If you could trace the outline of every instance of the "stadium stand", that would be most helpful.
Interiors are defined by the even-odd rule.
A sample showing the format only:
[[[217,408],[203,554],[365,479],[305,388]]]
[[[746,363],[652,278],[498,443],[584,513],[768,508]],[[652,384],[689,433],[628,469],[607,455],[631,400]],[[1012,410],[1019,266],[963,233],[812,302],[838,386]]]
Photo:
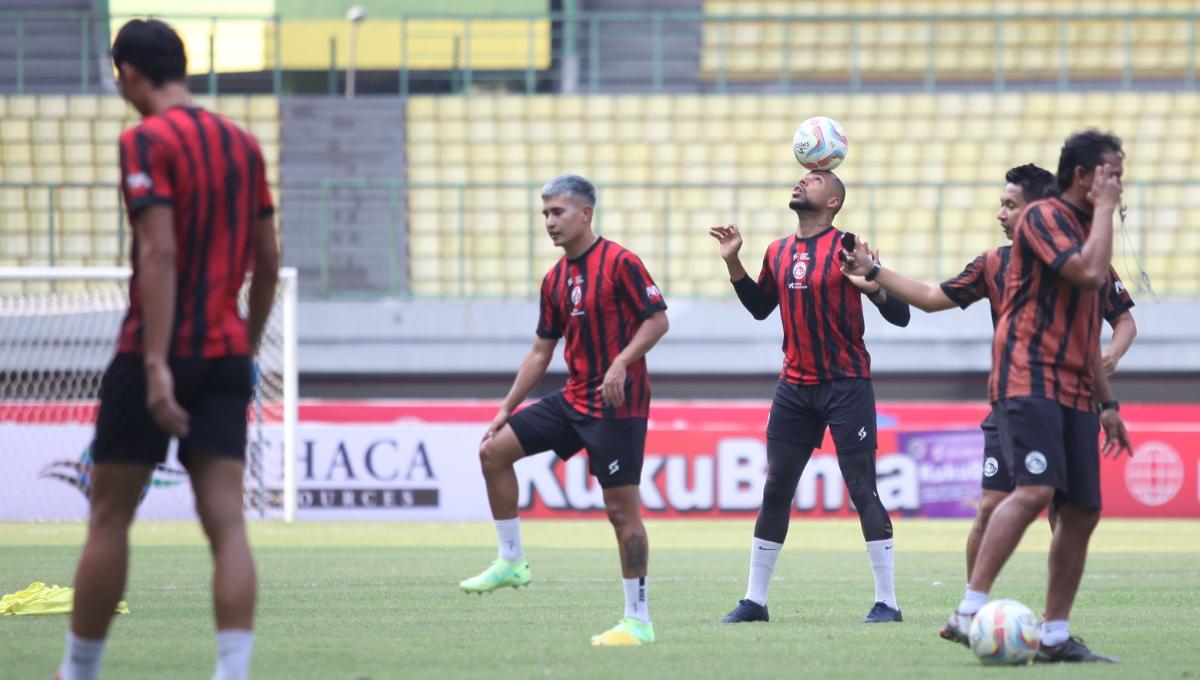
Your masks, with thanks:
[[[119,97],[88,95],[12,95],[0,97],[0,266],[64,265],[105,266],[127,263],[127,228],[120,203],[117,137],[136,122],[136,114]],[[203,96],[196,97],[197,104],[217,111],[249,129],[260,139],[272,185],[278,184],[279,133],[277,97],[222,95],[214,100]]]
[[[577,172],[595,180],[603,191],[597,220],[603,233],[631,246],[661,275],[664,288],[678,297],[725,294],[722,264],[713,255],[704,230],[713,223],[742,223],[754,250],[792,228],[785,192],[799,174],[786,143],[797,121],[817,113],[841,120],[850,135],[852,160],[838,169],[851,191],[839,224],[863,234],[911,273],[927,279],[956,273],[966,259],[1002,239],[993,217],[1003,173],[1012,165],[1033,161],[1053,168],[1063,139],[1071,130],[1094,125],[1119,131],[1127,143],[1131,235],[1146,252],[1150,271],[1173,272],[1172,291],[1199,291],[1197,241],[1183,225],[1200,222],[1200,191],[1184,182],[1200,173],[1198,147],[1190,130],[1200,111],[1200,97],[1191,92],[1051,93],[765,95],[410,98],[408,108],[409,217],[414,293],[430,295],[528,295],[556,254],[539,236],[536,187],[559,172]]]
[[[1197,12],[1192,0],[1029,0],[1014,3],[991,0],[960,0],[956,2],[900,2],[896,0],[852,0],[841,3],[813,3],[784,0],[704,0],[702,77],[706,80],[771,81],[803,74],[804,79],[883,81],[936,79],[955,81],[991,80],[999,70],[1007,80],[1039,80],[1177,76],[1195,62],[1186,49],[1194,28],[1180,14]],[[1122,15],[1137,11],[1149,15],[1127,22]],[[783,20],[783,17],[805,15],[804,19]],[[935,12],[943,16],[935,20],[928,17]]]

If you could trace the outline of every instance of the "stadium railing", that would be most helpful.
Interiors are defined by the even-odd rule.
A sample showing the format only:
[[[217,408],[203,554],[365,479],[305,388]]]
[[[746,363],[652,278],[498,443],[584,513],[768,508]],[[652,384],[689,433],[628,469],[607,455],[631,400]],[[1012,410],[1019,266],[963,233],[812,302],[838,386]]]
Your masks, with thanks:
[[[408,183],[396,180],[337,178],[319,184],[320,226],[315,256],[300,269],[310,277],[307,296],[328,297],[373,295],[428,299],[531,299],[537,295],[542,275],[561,254],[545,236],[540,215],[540,183]],[[768,243],[793,231],[795,219],[779,194],[788,188],[777,183],[597,183],[600,199],[594,223],[598,232],[630,247],[644,259],[663,290],[674,297],[703,299],[728,296],[727,276],[706,229],[714,224],[739,223],[747,239],[742,261],[756,271],[759,255]],[[1000,186],[994,182],[855,182],[853,198],[835,221],[841,228],[857,232],[881,249],[885,259],[906,273],[932,282],[953,275],[983,250],[1003,244],[995,218]],[[1125,196],[1128,208],[1124,226],[1118,222],[1114,264],[1132,290],[1150,293],[1150,275],[1154,280],[1154,294],[1191,299],[1200,294],[1200,243],[1185,225],[1200,222],[1200,180],[1127,181]],[[339,267],[349,270],[384,269],[368,291],[355,276],[340,281]],[[377,215],[377,222],[363,224],[359,215]]]
[[[361,69],[394,73],[394,77],[362,85],[376,92],[446,91],[464,93],[490,88],[532,93],[558,90],[596,92],[635,86],[644,91],[735,91],[767,87],[786,92],[816,83],[855,91],[875,83],[906,83],[932,90],[941,84],[982,83],[1001,91],[1015,82],[1036,82],[1063,89],[1100,83],[1128,88],[1144,83],[1196,88],[1199,9],[1185,4],[1178,11],[1086,11],[803,14],[751,14],[667,11],[588,11],[463,14],[428,12],[365,22],[358,52]],[[162,15],[183,30],[195,74],[211,94],[230,87],[274,92],[340,92],[339,70],[346,68],[345,20],[291,21],[281,15]],[[29,34],[32,27],[50,20],[79,22],[79,92],[112,92],[105,46],[95,44],[128,16],[114,14],[0,11],[0,86],[23,93],[38,74],[27,72],[36,55]]]

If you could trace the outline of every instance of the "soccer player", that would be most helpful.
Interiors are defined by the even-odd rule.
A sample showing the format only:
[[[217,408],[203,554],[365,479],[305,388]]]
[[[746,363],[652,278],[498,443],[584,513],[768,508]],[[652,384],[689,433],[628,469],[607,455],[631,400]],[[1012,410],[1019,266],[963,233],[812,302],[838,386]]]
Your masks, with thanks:
[[[893,295],[926,312],[934,312],[959,307],[965,309],[978,300],[988,299],[994,326],[1001,304],[1005,271],[1008,267],[1011,246],[1006,245],[981,253],[958,275],[938,285],[927,285],[883,266],[871,277]],[[967,541],[966,553],[968,582],[987,522],[995,508],[1013,489],[1013,481],[1004,465],[994,418],[990,413],[981,425],[984,435],[984,458],[981,501]],[[1032,163],[1009,169],[1000,198],[1000,207],[996,216],[1007,239],[1011,240],[1018,219],[1028,203],[1055,195],[1058,188],[1054,174]],[[1136,325],[1129,310],[1135,305],[1116,272],[1111,268],[1105,286],[1103,314],[1113,329],[1112,343],[1103,352],[1106,373],[1110,376],[1136,337]],[[866,276],[875,264],[865,245],[855,251],[855,260],[846,264],[844,272]]]
[[[122,187],[133,232],[129,309],[121,325],[116,355],[103,375],[94,442],[90,516],[87,538],[75,579],[75,600],[60,677],[64,680],[96,679],[114,609],[125,589],[128,557],[128,533],[141,493],[155,465],[165,461],[171,437],[177,438],[179,459],[189,472],[200,520],[211,546],[214,561],[213,590],[218,649],[216,680],[246,678],[254,640],[252,626],[257,580],[244,526],[243,491],[247,411],[252,390],[252,360],[274,300],[280,259],[263,157],[255,138],[224,118],[192,106],[186,84],[186,57],[181,39],[163,22],[134,20],[122,26],[111,48],[121,94],[144,116],[141,123],[120,136]],[[251,269],[248,319],[238,315],[238,293]]]
[[[1051,504],[1056,518],[1051,543],[1045,613],[1037,662],[1116,662],[1092,651],[1069,632],[1068,618],[1082,576],[1089,540],[1101,514],[1099,429],[1105,430],[1104,454],[1117,456],[1130,449],[1129,438],[1107,379],[1099,343],[1103,288],[1111,266],[1114,214],[1122,192],[1123,154],[1119,138],[1092,129],[1070,135],[1063,147],[1056,176],[1061,195],[1031,204],[1020,217],[1005,275],[1004,294],[995,335],[989,390],[1006,465],[1016,489],[998,505],[987,525],[965,595],[941,632],[944,638],[965,643],[970,619],[986,602],[993,583],[1030,524]]]
[[[597,193],[591,183],[577,175],[563,175],[548,182],[542,189],[544,224],[554,245],[563,249],[564,255],[543,278],[537,336],[480,447],[480,459],[499,541],[499,556],[486,571],[459,584],[464,591],[481,593],[529,584],[532,574],[523,553],[518,514],[518,486],[513,464],[526,455],[552,450],[564,461],[586,448],[590,472],[601,485],[607,514],[616,534],[624,581],[625,610],[623,619],[613,628],[592,638],[592,645],[637,645],[655,641],[647,606],[648,541],[641,518],[639,494],[650,397],[650,383],[644,356],[668,330],[665,300],[639,258],[627,249],[594,233],[592,225]],[[544,375],[559,339],[564,338],[568,377],[566,386],[523,410],[512,413]]]
[[[890,323],[904,327],[909,322],[909,307],[874,283],[842,274],[840,266],[842,232],[833,227],[833,219],[844,203],[846,191],[840,179],[830,171],[813,171],[794,185],[789,206],[799,217],[796,233],[773,242],[767,249],[757,281],[749,277],[738,255],[744,241],[736,225],[717,226],[709,230],[718,243],[737,297],[755,319],[764,320],[778,305],[783,328],[784,366],[775,391],[767,428],[768,474],[753,536],[747,594],[721,622],[768,621],[767,592],[789,525],[792,503],[800,476],[828,426],[835,442],[839,466],[859,518],[875,580],[875,603],[863,622],[870,623],[903,621],[894,591],[892,523],[876,489],[876,407],[870,375],[870,358],[863,342],[864,323],[861,298],[864,293]]]

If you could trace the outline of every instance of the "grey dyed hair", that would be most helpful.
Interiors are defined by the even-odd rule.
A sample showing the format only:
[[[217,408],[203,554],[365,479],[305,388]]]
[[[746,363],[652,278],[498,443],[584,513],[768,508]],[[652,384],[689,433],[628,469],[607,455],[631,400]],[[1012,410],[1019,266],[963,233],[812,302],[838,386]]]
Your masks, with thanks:
[[[546,199],[562,195],[570,195],[583,199],[587,205],[594,207],[597,199],[596,190],[593,184],[581,176],[572,174],[567,174],[556,177],[545,184],[541,192],[541,198]]]

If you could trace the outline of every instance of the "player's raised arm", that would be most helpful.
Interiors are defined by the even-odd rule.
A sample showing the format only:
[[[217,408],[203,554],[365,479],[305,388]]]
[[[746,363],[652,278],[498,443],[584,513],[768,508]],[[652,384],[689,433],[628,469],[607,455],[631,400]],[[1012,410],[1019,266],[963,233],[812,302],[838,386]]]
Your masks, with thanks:
[[[852,255],[843,261],[843,273],[865,278],[878,265],[878,271],[870,278],[888,293],[906,303],[926,312],[935,312],[953,308],[957,304],[944,293],[942,287],[926,284],[901,274],[883,266],[873,258],[866,244],[861,241]]]
[[[768,317],[778,304],[778,299],[770,283],[771,279],[765,258],[763,269],[758,282],[752,280],[742,264],[739,255],[743,240],[737,225],[731,225],[711,227],[708,233],[720,243],[720,254],[725,263],[735,290],[739,300],[755,319],[762,320]]]
[[[876,279],[882,268],[878,261],[878,253],[870,250],[868,244],[863,241],[857,241],[854,253],[843,250],[841,260],[843,273],[855,286],[859,288],[878,309],[886,321],[899,327],[907,326],[911,318],[911,312],[907,302],[895,296],[889,295],[887,291]],[[862,268],[857,265],[860,256],[865,258],[871,263],[860,276],[856,271]]]

